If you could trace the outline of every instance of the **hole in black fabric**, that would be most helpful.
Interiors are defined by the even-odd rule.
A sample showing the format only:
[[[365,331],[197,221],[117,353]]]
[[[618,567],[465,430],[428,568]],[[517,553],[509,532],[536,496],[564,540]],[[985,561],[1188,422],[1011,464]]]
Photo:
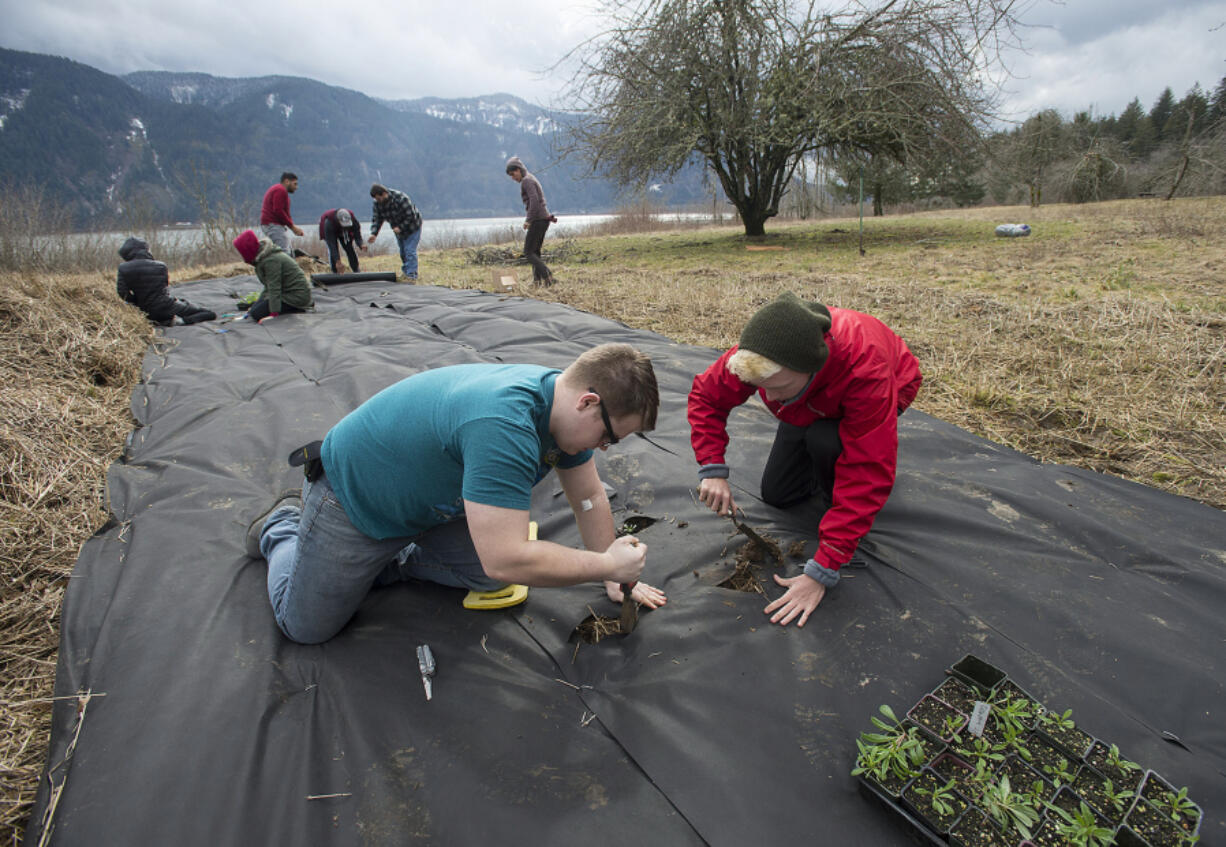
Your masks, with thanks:
[[[623,521],[618,531],[618,535],[636,534],[657,522],[659,519],[643,515],[635,515],[627,518]]]
[[[718,583],[718,587],[750,593],[765,594],[761,567],[764,562],[782,562],[776,540],[759,532],[762,541],[774,549],[766,549],[756,540],[750,538],[736,551],[736,566],[732,574],[726,579]]]
[[[761,567],[747,560],[738,560],[734,571],[728,578],[717,584],[717,587],[749,593],[765,594],[761,574]]]
[[[597,644],[603,639],[612,635],[622,635],[620,619],[616,617],[609,617],[592,614],[583,620],[575,629],[568,640],[589,644]]]

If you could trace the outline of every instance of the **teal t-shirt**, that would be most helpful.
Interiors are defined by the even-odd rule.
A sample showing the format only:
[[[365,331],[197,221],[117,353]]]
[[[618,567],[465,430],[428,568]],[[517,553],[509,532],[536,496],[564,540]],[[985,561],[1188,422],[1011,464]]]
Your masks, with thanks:
[[[464,500],[522,511],[529,508],[532,488],[552,467],[573,468],[591,460],[591,449],[572,456],[558,449],[548,429],[558,370],[530,365],[470,364],[440,368],[415,374],[380,391],[336,424],[325,437],[321,451],[325,473],[349,519],[358,530],[375,539],[414,536],[440,524],[464,517]]]

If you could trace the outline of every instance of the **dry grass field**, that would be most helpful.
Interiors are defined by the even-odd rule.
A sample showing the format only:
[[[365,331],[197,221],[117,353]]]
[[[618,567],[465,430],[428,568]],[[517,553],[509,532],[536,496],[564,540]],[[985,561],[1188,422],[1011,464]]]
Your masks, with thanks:
[[[921,361],[926,378],[916,408],[1044,460],[1096,469],[1226,509],[1226,214],[1226,198],[1139,200],[1090,205],[932,212],[864,221],[863,252],[856,218],[775,224],[764,242],[748,242],[737,227],[545,240],[558,283],[550,289],[532,289],[527,266],[512,266],[524,295],[563,303],[689,343],[719,347],[734,343],[746,318],[785,288],[824,302],[876,314],[906,339]],[[0,273],[0,379],[5,387],[0,423],[0,844],[19,843],[46,754],[60,605],[80,544],[105,521],[105,473],[134,425],[127,406],[146,347],[157,338],[138,312],[116,300],[112,273],[77,274]],[[489,265],[475,264],[476,249],[458,248],[422,253],[422,283],[494,291]],[[1026,239],[994,238],[995,223],[1027,221],[1034,233]],[[174,281],[231,274],[235,265],[174,270]],[[395,270],[394,256],[364,259],[364,270]]]

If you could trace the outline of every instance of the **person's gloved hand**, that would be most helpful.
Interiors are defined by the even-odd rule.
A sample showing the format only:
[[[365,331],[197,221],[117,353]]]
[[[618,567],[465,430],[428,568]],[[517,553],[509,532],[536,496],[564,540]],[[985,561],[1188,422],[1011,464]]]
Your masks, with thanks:
[[[558,223],[558,218],[554,215],[550,215],[549,219],[551,223]]]

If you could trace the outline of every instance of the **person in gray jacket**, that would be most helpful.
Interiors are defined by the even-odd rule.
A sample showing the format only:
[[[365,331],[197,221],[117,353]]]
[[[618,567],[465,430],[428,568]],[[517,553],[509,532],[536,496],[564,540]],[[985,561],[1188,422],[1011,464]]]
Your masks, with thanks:
[[[550,270],[541,257],[543,241],[550,224],[558,220],[548,210],[542,188],[538,180],[528,171],[520,158],[513,155],[506,163],[506,173],[521,187],[521,197],[526,209],[524,255],[533,268],[534,285],[551,286],[554,281]]]

